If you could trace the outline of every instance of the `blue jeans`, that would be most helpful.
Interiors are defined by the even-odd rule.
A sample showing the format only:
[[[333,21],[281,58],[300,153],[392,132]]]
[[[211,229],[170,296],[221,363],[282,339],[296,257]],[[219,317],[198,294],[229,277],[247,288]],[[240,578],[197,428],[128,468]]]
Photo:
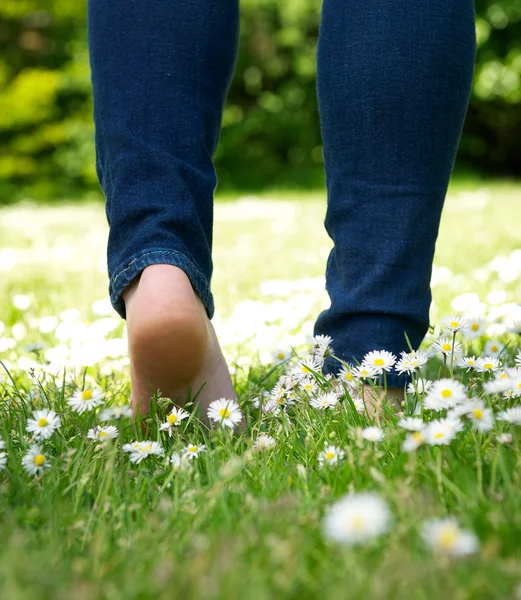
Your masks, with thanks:
[[[327,262],[326,282],[332,306],[317,318],[315,333],[331,335],[337,356],[358,363],[369,350],[386,349],[396,354],[408,348],[405,333],[415,349],[421,342],[429,326],[430,276],[440,217],[470,95],[475,53],[474,9],[472,0],[324,0],[318,47],[318,95],[328,194],[326,228],[335,245]],[[213,202],[216,178],[212,160],[218,141],[223,106],[235,63],[238,42],[239,0],[183,0],[160,2],[149,0],[88,0],[89,45],[93,91],[97,174],[106,198],[106,213],[110,228],[108,244],[109,293],[113,307],[124,319],[126,315],[122,292],[145,267],[160,262],[183,268],[211,318],[215,309],[211,291]],[[387,380],[390,386],[401,386],[406,380],[391,373]]]

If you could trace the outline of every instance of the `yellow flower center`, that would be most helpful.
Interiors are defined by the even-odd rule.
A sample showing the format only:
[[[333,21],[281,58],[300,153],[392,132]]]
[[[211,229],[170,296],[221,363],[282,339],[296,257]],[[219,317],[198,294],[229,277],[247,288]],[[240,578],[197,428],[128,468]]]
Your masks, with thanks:
[[[450,324],[452,327],[457,328],[459,326],[459,322],[457,321],[451,321]]]
[[[102,438],[106,436],[108,434],[104,431],[100,431],[98,435],[99,438]]]
[[[447,351],[447,352],[451,350],[451,345],[450,343],[446,343],[442,345],[442,351]]]
[[[280,352],[277,354],[277,358],[280,360],[284,359],[285,357],[284,353]]]
[[[351,372],[346,372],[345,375],[345,379],[348,381],[352,381],[354,377],[353,376]]]
[[[335,453],[331,451],[327,451],[329,452],[326,452],[325,457],[327,460],[331,460],[335,457]]]
[[[47,419],[45,418],[40,418],[37,423],[38,426],[41,427],[45,427],[48,423]]]
[[[302,365],[302,371],[305,373],[309,373],[310,371],[309,367],[305,366],[306,365]]]
[[[143,446],[143,451],[146,452],[150,452],[152,449],[152,445],[150,444],[146,444],[148,445]]]
[[[382,367],[384,364],[384,360],[382,358],[378,358],[374,360],[374,365],[377,367]]]
[[[417,431],[413,433],[412,432],[412,437],[415,441],[420,442],[422,442],[424,438],[423,437],[421,433],[422,432]]]
[[[173,414],[169,414],[168,417],[168,422],[171,424],[175,424],[178,420],[178,419],[177,415]]]
[[[474,332],[479,330],[479,324],[477,323],[473,323],[471,327],[472,331],[474,331]]]
[[[359,531],[364,529],[365,527],[365,520],[362,516],[358,515],[352,517],[351,522],[352,528]]]
[[[453,547],[458,537],[458,531],[453,527],[444,530],[441,534],[439,538],[439,545],[444,548],[448,548],[449,549]]]
[[[483,366],[484,369],[489,369],[487,370],[493,369],[493,364],[491,363],[485,363]]]
[[[443,389],[441,393],[442,398],[448,398],[452,396],[453,394],[451,390],[449,389]]]
[[[473,413],[476,419],[482,419],[483,415],[483,411],[480,409],[475,409],[474,408]]]
[[[475,360],[473,359],[467,359],[467,363],[469,366],[473,366],[475,364]]]
[[[507,373],[501,373],[499,377],[501,379],[508,379],[509,377]]]
[[[313,385],[311,383],[307,383],[306,385],[305,383],[304,389],[308,391],[313,389]]]
[[[37,466],[42,466],[45,462],[46,459],[44,455],[40,454],[39,454],[34,457],[34,464]]]
[[[227,407],[223,407],[219,412],[220,417],[224,419],[229,418],[231,413]]]
[[[82,400],[86,400],[85,401],[92,399],[92,397],[93,395],[91,390],[89,388],[88,390],[84,390],[81,395]]]
[[[438,432],[440,433],[437,433],[433,436],[437,439],[439,439],[443,438],[445,434],[442,432]]]
[[[190,446],[189,445],[188,450],[190,453],[194,453],[197,452],[198,447],[196,446]]]
[[[496,345],[492,345],[491,348],[493,352],[497,352],[498,350],[498,346]]]

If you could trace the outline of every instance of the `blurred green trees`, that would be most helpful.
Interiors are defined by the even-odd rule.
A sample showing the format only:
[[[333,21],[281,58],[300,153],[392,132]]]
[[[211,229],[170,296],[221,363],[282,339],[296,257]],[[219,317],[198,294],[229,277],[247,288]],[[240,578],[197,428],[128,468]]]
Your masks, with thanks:
[[[20,197],[53,198],[99,189],[95,172],[94,135],[86,25],[86,0],[3,0],[0,4],[0,202],[10,202]],[[225,186],[256,187],[265,185],[310,184],[321,179],[322,154],[315,93],[315,55],[321,0],[241,0],[241,49],[225,112],[217,163],[220,182]],[[521,0],[475,0],[478,47],[473,93],[459,156],[460,164],[498,174],[520,174],[521,167]]]

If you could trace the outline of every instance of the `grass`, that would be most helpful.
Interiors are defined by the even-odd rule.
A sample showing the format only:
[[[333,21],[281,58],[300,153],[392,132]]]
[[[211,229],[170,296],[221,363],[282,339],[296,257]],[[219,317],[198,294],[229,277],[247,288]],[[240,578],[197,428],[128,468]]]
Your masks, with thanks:
[[[295,196],[284,194],[223,201],[216,206],[214,291],[219,314],[216,320],[233,372],[247,426],[243,435],[218,428],[206,434],[193,417],[184,421],[172,438],[157,430],[169,408],[162,401],[151,419],[151,439],[160,441],[168,456],[193,442],[208,446],[189,469],[174,470],[162,457],[151,456],[133,465],[121,446],[139,436],[128,419],[112,422],[119,428],[118,439],[103,445],[87,438],[88,430],[100,421],[97,410],[77,415],[66,402],[78,388],[101,387],[107,405],[124,403],[128,397],[128,371],[123,324],[106,303],[105,247],[107,231],[103,206],[98,203],[49,207],[24,205],[3,208],[0,215],[0,296],[4,329],[0,339],[0,359],[7,368],[1,382],[0,436],[6,443],[7,466],[0,474],[0,597],[8,599],[138,600],[152,598],[341,598],[488,599],[519,598],[521,593],[521,463],[520,428],[498,420],[490,432],[476,432],[465,418],[465,429],[447,446],[426,445],[409,454],[400,449],[405,435],[394,416],[382,425],[385,437],[379,444],[362,439],[361,430],[371,423],[344,396],[334,410],[313,410],[302,392],[296,405],[278,416],[259,412],[250,401],[270,389],[288,366],[273,367],[271,352],[277,347],[296,347],[301,357],[309,349],[304,340],[318,311],[327,304],[321,279],[330,243],[321,226],[326,202],[322,195]],[[520,186],[509,182],[461,183],[451,186],[440,232],[433,283],[433,322],[480,300],[489,319],[497,321],[489,332],[509,345],[500,357],[505,365],[513,365],[519,339],[503,326],[520,296],[520,229],[513,225],[521,220]],[[324,514],[344,493],[372,491],[388,503],[393,517],[388,532],[355,548],[336,543],[323,533]],[[480,539],[479,552],[455,560],[426,546],[420,534],[424,520],[449,515]],[[35,408],[51,407],[62,416],[62,425],[43,446],[50,468],[40,477],[27,474],[21,461],[30,444],[25,422]],[[470,374],[455,368],[455,376],[497,414],[519,400],[484,395],[482,383],[493,375]],[[335,466],[319,469],[318,456],[326,442],[344,450],[346,456]],[[274,447],[264,452],[253,451],[252,443],[262,431],[277,439]],[[434,380],[449,374],[442,361],[433,356],[424,374]],[[483,354],[487,336],[466,343],[468,352]],[[497,440],[499,433],[512,433],[512,441],[504,445]],[[406,411],[412,411],[415,397],[410,395]],[[26,347],[37,342],[45,345],[41,350]],[[426,421],[441,416],[424,411]]]

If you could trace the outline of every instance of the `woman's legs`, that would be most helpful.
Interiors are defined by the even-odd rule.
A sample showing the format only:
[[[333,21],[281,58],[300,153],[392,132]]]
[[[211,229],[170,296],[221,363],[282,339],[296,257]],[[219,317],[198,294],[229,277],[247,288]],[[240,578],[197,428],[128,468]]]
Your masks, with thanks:
[[[351,362],[361,361],[367,351],[384,349],[397,354],[408,349],[405,331],[414,349],[418,347],[428,328],[431,297],[430,282],[434,250],[442,208],[460,137],[470,93],[475,53],[475,30],[472,0],[441,0],[434,2],[419,0],[324,0],[318,52],[318,93],[328,192],[327,230],[335,244],[328,261],[326,278],[331,307],[320,315],[314,333],[331,335],[337,356]],[[402,387],[405,379],[391,373],[387,380],[389,387]],[[335,362],[328,365],[334,371]]]
[[[110,227],[108,246],[109,291],[112,304],[120,315],[127,320],[132,368],[132,393],[134,403],[158,386],[165,396],[182,392],[205,368],[217,374],[214,393],[233,392],[226,368],[209,322],[214,310],[210,289],[213,206],[213,194],[216,182],[212,159],[218,141],[223,105],[235,62],[238,34],[238,0],[180,0],[174,3],[145,0],[88,0],[89,45],[94,101],[95,136],[98,176],[106,197],[106,212]]]

